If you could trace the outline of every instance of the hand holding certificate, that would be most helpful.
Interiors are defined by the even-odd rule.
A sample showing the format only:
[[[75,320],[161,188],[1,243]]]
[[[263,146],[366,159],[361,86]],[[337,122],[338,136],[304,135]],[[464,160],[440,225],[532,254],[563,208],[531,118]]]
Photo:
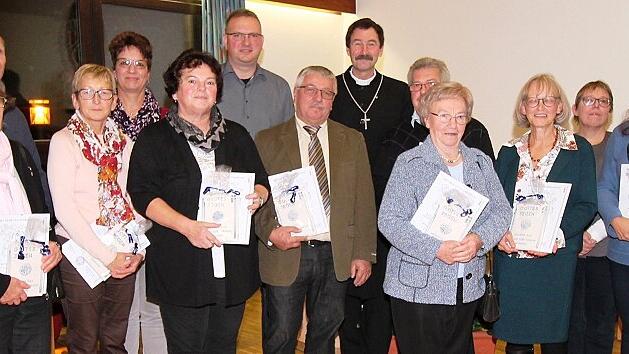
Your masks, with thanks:
[[[26,215],[16,215],[0,216],[0,273],[12,276],[29,284],[30,288],[25,290],[28,297],[39,296],[46,294],[47,280],[47,273],[41,271],[42,257],[50,254],[48,243],[50,219],[50,214],[28,214]]]
[[[571,187],[570,183],[540,182],[535,190],[520,190],[515,197],[512,222],[510,229],[517,249],[523,251],[531,251],[547,253],[552,253],[556,242],[560,247],[563,240],[563,233],[559,229]]]
[[[218,228],[211,229],[212,234],[223,244],[249,244],[251,221],[251,214],[247,208],[252,201],[245,196],[254,191],[255,173],[221,172],[206,171],[202,175],[202,179],[199,202],[198,220],[219,224]]]
[[[321,195],[313,166],[309,166],[269,176],[269,180],[276,212],[280,225],[287,226],[292,226],[300,228],[301,232],[291,234],[294,236],[310,236],[317,235],[329,232],[329,226]]]
[[[411,220],[411,224],[421,231],[443,241],[449,240],[460,241],[466,236],[488,203],[489,199],[458,181],[444,172],[440,172],[428,191]]]

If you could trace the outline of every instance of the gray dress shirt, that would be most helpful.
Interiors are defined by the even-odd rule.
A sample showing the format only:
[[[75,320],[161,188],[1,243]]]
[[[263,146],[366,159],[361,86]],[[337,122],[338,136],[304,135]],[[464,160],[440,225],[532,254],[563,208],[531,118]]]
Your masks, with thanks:
[[[224,63],[222,70],[222,75],[224,83],[222,97],[218,106],[225,118],[239,123],[245,127],[253,138],[258,131],[272,127],[288,120],[294,115],[294,106],[289,85],[283,78],[259,66],[251,79],[245,84],[236,74],[229,63]]]

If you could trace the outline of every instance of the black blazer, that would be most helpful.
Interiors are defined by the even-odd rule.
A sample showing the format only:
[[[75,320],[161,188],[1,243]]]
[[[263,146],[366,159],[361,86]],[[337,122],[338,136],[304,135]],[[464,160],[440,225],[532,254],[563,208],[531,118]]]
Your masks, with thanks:
[[[135,208],[139,213],[145,216],[147,207],[154,198],[161,198],[172,208],[194,221],[197,216],[201,178],[201,172],[186,139],[175,131],[166,119],[148,126],[140,133],[131,154],[127,188]],[[216,302],[216,288],[222,281],[214,278],[211,251],[194,247],[184,236],[173,230],[154,223],[147,235],[151,243],[146,254],[147,297],[162,302],[182,306],[202,306]],[[226,269],[225,288],[227,305],[243,303],[259,287],[260,281],[258,267],[257,243],[252,221],[250,245],[224,245]],[[233,172],[255,172],[255,184],[261,184],[269,188],[267,175],[254,143],[246,129],[237,123],[225,120],[225,132],[215,153],[216,165],[230,165]]]
[[[47,206],[46,208],[44,193],[39,173],[35,163],[30,155],[23,145],[17,142],[10,140],[13,160],[15,167],[26,192],[32,213],[49,213]],[[11,276],[0,274],[0,296],[6,291],[9,285]],[[52,227],[49,236],[49,240],[56,240]],[[48,280],[49,290],[51,278],[49,275]],[[51,214],[51,224],[53,221],[53,217]]]

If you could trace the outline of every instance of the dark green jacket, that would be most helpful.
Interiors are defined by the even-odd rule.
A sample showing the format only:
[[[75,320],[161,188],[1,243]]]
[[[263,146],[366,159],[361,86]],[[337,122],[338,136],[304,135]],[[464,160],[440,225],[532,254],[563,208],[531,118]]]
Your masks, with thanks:
[[[554,163],[547,180],[549,182],[572,183],[571,190],[560,226],[566,239],[566,247],[558,250],[556,254],[534,259],[524,259],[512,258],[500,251],[496,251],[494,268],[495,278],[500,291],[501,318],[494,324],[494,335],[498,338],[514,343],[546,343],[563,342],[567,340],[575,270],[577,255],[581,249],[583,232],[595,215],[597,208],[595,165],[592,147],[584,138],[575,135],[577,150],[561,150]],[[496,162],[496,169],[508,200],[513,202],[516,177],[520,159],[515,147],[502,146]]]

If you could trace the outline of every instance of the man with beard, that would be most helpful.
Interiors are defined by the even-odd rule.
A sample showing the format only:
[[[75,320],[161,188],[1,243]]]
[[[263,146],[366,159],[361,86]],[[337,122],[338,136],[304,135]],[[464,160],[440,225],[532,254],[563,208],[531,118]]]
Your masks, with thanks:
[[[411,116],[413,109],[408,88],[403,82],[382,75],[375,68],[378,58],[383,54],[384,36],[382,27],[369,18],[364,18],[358,20],[349,26],[345,39],[347,52],[353,65],[337,77],[338,93],[334,101],[330,118],[361,132],[366,142],[372,175],[380,168],[375,161],[385,134],[402,120],[406,120]],[[345,312],[345,319],[340,330],[342,353],[388,353],[392,331],[390,304],[382,289],[387,254],[390,246],[381,234],[378,234],[377,251],[377,262],[373,268],[371,278],[363,285],[350,284],[346,295]],[[379,205],[382,193],[375,193],[376,204]]]

